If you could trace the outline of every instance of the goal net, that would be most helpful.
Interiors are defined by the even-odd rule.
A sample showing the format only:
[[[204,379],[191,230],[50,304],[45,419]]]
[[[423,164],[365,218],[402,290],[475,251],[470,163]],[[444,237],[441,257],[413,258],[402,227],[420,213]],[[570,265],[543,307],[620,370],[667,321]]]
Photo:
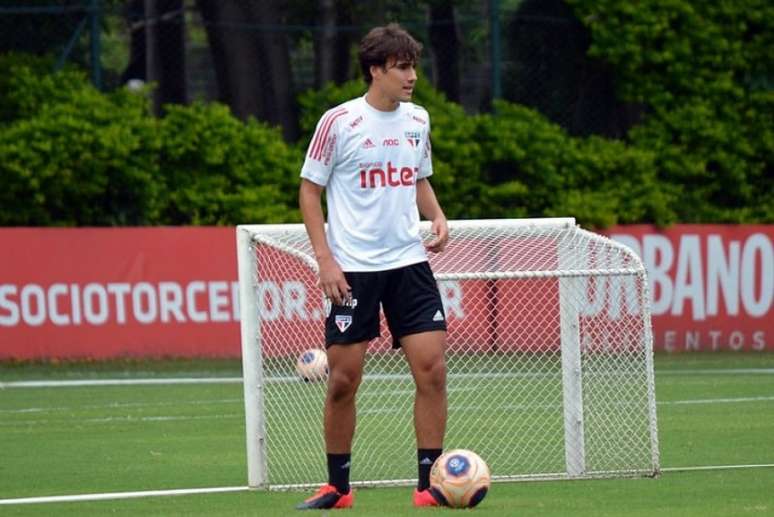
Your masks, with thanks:
[[[644,265],[630,249],[609,239],[577,227],[573,218],[450,221],[450,242],[445,252],[429,257],[444,303],[448,328],[447,364],[448,422],[444,447],[472,449],[488,463],[494,480],[547,479],[657,475],[659,467],[648,287]],[[324,349],[324,298],[317,286],[316,262],[303,225],[242,225],[237,228],[241,323],[249,486],[265,488],[306,488],[327,482],[322,423],[325,382],[305,382],[296,375],[297,357],[310,348]],[[381,336],[369,344],[363,381],[357,396],[357,426],[353,448],[352,484],[356,486],[398,485],[416,482],[416,447],[413,423],[414,384],[402,351],[391,350],[391,338],[382,315]],[[427,237],[430,225],[423,222],[422,230]]]

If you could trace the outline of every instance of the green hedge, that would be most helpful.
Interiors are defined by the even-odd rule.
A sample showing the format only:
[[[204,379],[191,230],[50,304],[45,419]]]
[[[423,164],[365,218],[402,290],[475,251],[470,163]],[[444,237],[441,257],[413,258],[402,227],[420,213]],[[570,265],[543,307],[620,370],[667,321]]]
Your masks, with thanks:
[[[675,221],[674,186],[658,181],[655,153],[595,137],[584,139],[570,137],[564,130],[533,110],[505,102],[496,103],[496,115],[467,115],[460,106],[446,100],[425,82],[421,80],[415,101],[427,108],[431,118],[434,168],[433,185],[448,217],[455,218],[574,216],[582,225],[603,227],[618,223],[649,222],[665,225]],[[309,111],[302,126],[307,142],[319,116],[328,108],[364,91],[363,85],[354,81],[339,87],[331,85],[319,91],[308,92],[302,96],[303,104]]]
[[[621,97],[647,106],[645,120],[622,141],[573,137],[532,109],[504,102],[495,103],[495,114],[469,115],[421,80],[415,101],[427,108],[431,115],[435,172],[433,184],[449,218],[573,216],[585,226],[602,227],[618,223],[729,222],[774,222],[774,182],[770,163],[774,152],[774,72],[768,54],[774,46],[774,8],[762,0],[720,4],[685,0],[645,0],[636,4],[606,0],[569,0],[592,32],[591,54],[615,65]],[[215,103],[167,107],[163,119],[151,116],[147,94],[119,90],[103,94],[92,88],[83,72],[69,68],[51,75],[51,62],[27,56],[0,55],[0,203],[1,225],[101,225],[224,224],[298,221],[297,186],[303,154],[320,116],[329,108],[366,91],[360,80],[300,95],[302,138],[296,146],[284,143],[279,130],[255,121],[244,123],[234,118],[226,107]]]
[[[7,122],[0,130],[0,172],[4,187],[0,192],[0,225],[53,225],[57,226],[147,224],[157,219],[164,196],[164,183],[159,181],[159,164],[150,157],[162,147],[155,121],[149,116],[144,99],[124,91],[104,95],[92,89],[83,73],[70,70],[51,75],[36,72],[33,67],[13,66],[6,90],[0,97],[5,98],[4,113],[14,113],[17,118]]]
[[[107,94],[96,91],[82,72],[70,68],[51,75],[47,67],[18,56],[0,57],[0,149],[0,176],[4,180],[0,196],[0,225],[84,226],[127,225],[232,224],[243,222],[279,222],[299,219],[296,199],[297,177],[301,162],[298,150],[285,144],[278,130],[254,121],[244,123],[234,118],[226,107],[216,104],[167,107],[167,116],[159,120],[150,114],[148,96],[122,89]]]
[[[648,114],[643,123],[629,133],[630,146],[654,153],[660,181],[671,184],[675,199],[673,205],[677,218],[684,222],[774,222],[774,172],[771,167],[774,150],[774,63],[770,56],[774,45],[774,4],[766,0],[741,0],[733,2],[708,2],[697,0],[642,0],[635,3],[612,0],[568,0],[581,20],[589,27],[592,38],[591,55],[615,65],[621,98],[647,105]]]

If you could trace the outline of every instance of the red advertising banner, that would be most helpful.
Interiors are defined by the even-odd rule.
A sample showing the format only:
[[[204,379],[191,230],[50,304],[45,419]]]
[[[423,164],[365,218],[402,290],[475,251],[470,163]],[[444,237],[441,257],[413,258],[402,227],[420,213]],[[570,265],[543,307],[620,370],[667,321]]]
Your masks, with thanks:
[[[167,228],[87,228],[82,229],[0,228],[0,359],[100,358],[136,356],[213,357],[236,357],[240,355],[238,294],[234,228],[171,227]],[[677,225],[664,231],[645,224],[613,227],[604,233],[634,250],[641,257],[648,271],[652,299],[651,310],[656,349],[670,352],[731,350],[742,351],[774,351],[774,225]],[[322,325],[322,313],[306,307],[319,306],[320,293],[307,293],[302,282],[278,279],[258,285],[262,310],[269,324],[284,328],[302,325]],[[479,306],[485,284],[446,282],[440,286],[450,324],[472,329],[487,326],[487,310]],[[626,299],[619,305],[606,308],[626,317]],[[519,299],[518,293],[505,293],[504,299]]]
[[[612,228],[605,233],[613,239],[633,249],[643,259],[651,288],[651,311],[656,349],[670,351],[693,351],[742,350],[751,351],[774,350],[774,315],[771,308],[774,295],[774,225],[678,225],[662,231],[647,225],[626,225]]]
[[[126,356],[240,356],[239,342],[237,273],[234,230],[230,228],[166,228],[78,229],[18,228],[0,229],[2,256],[0,272],[0,358],[102,358]]]

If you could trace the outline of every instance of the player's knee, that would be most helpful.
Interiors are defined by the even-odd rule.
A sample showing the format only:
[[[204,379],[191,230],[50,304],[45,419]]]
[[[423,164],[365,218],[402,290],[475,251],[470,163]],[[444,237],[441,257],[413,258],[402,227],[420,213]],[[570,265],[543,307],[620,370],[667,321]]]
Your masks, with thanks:
[[[446,388],[446,371],[445,360],[441,359],[428,362],[424,364],[420,365],[417,377],[417,390],[437,393],[444,392]]]
[[[360,384],[361,376],[358,372],[338,371],[331,371],[328,386],[328,397],[334,402],[340,402],[349,400],[353,398]]]

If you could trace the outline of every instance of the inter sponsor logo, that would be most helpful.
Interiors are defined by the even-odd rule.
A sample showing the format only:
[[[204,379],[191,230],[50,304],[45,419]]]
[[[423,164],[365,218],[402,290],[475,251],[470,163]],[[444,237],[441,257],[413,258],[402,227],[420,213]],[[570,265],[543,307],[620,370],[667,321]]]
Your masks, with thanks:
[[[396,147],[400,145],[399,140],[398,138],[389,138],[383,140],[382,145],[384,147]]]
[[[372,168],[368,170],[364,169],[360,170],[360,188],[394,187],[407,186],[415,185],[415,178],[418,171],[418,167],[400,167],[394,166],[388,160],[386,170],[380,167]]]

